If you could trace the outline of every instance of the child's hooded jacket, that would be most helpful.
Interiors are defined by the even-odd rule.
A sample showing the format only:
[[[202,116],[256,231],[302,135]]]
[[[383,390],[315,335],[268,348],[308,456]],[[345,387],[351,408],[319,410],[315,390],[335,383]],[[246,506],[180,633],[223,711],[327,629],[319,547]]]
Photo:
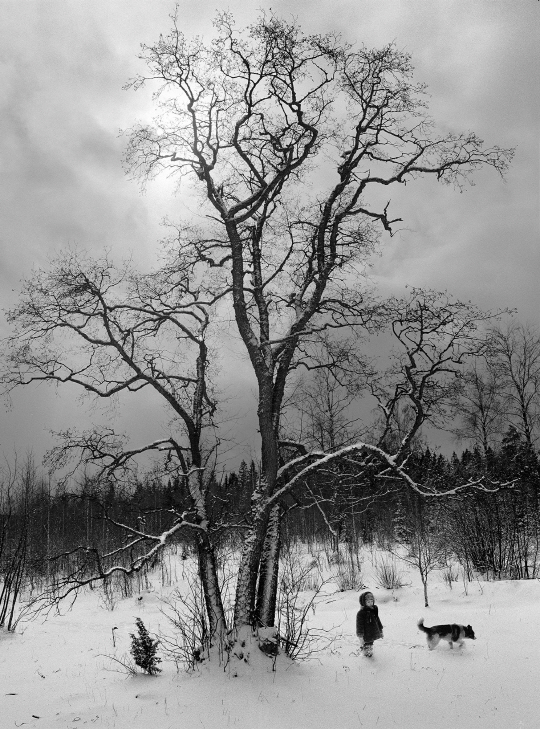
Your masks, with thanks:
[[[362,594],[359,599],[361,607],[356,616],[356,633],[359,638],[363,638],[364,643],[370,643],[382,637],[383,627],[378,615],[378,608],[375,604],[371,607],[366,606],[365,602],[366,596],[372,594],[368,591]]]

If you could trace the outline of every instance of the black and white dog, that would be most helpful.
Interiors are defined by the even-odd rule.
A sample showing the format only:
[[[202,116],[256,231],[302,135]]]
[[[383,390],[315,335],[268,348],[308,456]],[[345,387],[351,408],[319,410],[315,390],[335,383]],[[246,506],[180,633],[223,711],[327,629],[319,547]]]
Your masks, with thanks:
[[[417,623],[419,629],[427,634],[427,642],[429,650],[433,650],[437,646],[441,639],[445,640],[449,643],[449,647],[452,649],[455,642],[461,647],[465,638],[476,640],[475,635],[471,625],[448,624],[438,625],[430,627],[425,627],[423,617]]]

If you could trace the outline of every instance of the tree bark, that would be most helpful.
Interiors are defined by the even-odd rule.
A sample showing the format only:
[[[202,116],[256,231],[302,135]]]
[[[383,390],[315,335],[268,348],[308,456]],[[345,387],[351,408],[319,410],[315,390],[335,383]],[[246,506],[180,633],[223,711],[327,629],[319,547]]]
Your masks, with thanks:
[[[237,580],[234,615],[234,630],[236,634],[242,626],[254,624],[255,594],[262,546],[266,529],[267,517],[263,506],[260,502],[260,483],[252,498],[252,524],[244,538]]]
[[[202,475],[202,469],[195,468],[188,475],[188,487],[197,515],[199,523],[203,528],[197,535],[197,542],[199,574],[204,594],[210,633],[210,645],[217,639],[223,646],[227,630],[221,592],[219,585],[214,548],[207,531],[208,525],[205,497],[203,490]]]
[[[209,625],[209,636],[210,646],[218,642],[221,646],[225,645],[227,630],[224,609],[218,580],[214,548],[205,536],[197,539],[198,557],[198,568],[203,590]]]
[[[260,564],[256,614],[256,618],[260,626],[269,627],[275,625],[275,616],[277,600],[279,561],[281,546],[281,534],[282,508],[279,503],[272,507],[269,518],[262,550],[262,556]]]

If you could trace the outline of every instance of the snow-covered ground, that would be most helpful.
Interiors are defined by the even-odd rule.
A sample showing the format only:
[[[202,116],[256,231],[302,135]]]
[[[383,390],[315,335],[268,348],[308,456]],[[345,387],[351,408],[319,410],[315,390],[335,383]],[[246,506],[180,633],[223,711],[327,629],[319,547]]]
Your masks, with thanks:
[[[310,625],[332,630],[338,638],[313,661],[298,663],[278,660],[273,672],[271,659],[254,654],[256,666],[235,678],[229,669],[204,667],[192,674],[177,672],[173,663],[164,661],[159,676],[129,675],[110,657],[129,658],[130,633],[135,632],[135,617],[140,617],[151,632],[172,629],[161,612],[161,595],[171,590],[162,588],[156,572],[153,589],[118,602],[113,611],[107,609],[97,590],[80,595],[71,610],[67,604],[62,614],[19,625],[16,634],[0,633],[0,727],[50,728],[91,726],[121,729],[214,729],[232,727],[239,729],[315,729],[368,727],[414,729],[537,729],[540,725],[540,581],[468,582],[456,582],[451,590],[435,572],[430,579],[430,608],[424,608],[421,584],[413,570],[405,573],[407,585],[393,593],[377,586],[370,562],[365,558],[363,580],[375,594],[386,637],[376,643],[372,660],[359,655],[354,630],[359,592],[335,592],[326,596],[318,605]],[[424,615],[426,625],[450,622],[471,623],[478,639],[451,651],[445,641],[431,652],[415,623]]]

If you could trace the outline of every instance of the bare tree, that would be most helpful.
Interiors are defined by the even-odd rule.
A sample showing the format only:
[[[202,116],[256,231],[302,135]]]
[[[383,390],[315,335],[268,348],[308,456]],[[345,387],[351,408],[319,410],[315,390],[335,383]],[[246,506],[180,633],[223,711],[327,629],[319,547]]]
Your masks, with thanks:
[[[448,549],[442,528],[443,524],[439,507],[439,502],[428,504],[414,495],[412,507],[406,529],[401,531],[398,535],[397,542],[402,549],[396,556],[416,568],[420,575],[423,587],[424,606],[429,608],[428,589],[429,575],[436,569],[441,568],[447,564]]]
[[[333,339],[325,333],[310,351],[309,360],[301,362],[303,372],[295,383],[291,393],[284,404],[282,420],[290,413],[287,419],[290,423],[284,423],[283,430],[306,445],[322,450],[333,450],[360,439],[365,427],[355,405],[366,388],[368,379],[375,373],[362,355],[362,344],[366,343],[356,335],[352,340]]]
[[[482,311],[469,302],[462,302],[446,293],[412,288],[406,298],[390,298],[384,305],[384,315],[392,332],[394,344],[391,364],[381,376],[373,379],[370,386],[381,414],[382,428],[378,443],[399,454],[406,454],[423,424],[427,422],[435,426],[444,425],[452,412],[451,407],[456,395],[459,379],[467,364],[484,356],[490,345],[489,327],[500,314]]]
[[[117,479],[132,468],[140,454],[158,453],[166,455],[165,469],[185,480],[191,501],[181,511],[173,510],[165,536],[148,534],[140,525],[119,524],[131,536],[125,550],[146,545],[151,547],[134,560],[129,569],[114,567],[118,549],[92,563],[90,575],[86,563],[79,565],[66,581],[66,590],[109,576],[117,569],[137,571],[150,562],[177,533],[186,529],[194,536],[198,549],[200,571],[212,635],[225,635],[225,621],[216,575],[214,550],[207,512],[204,450],[202,440],[205,427],[209,426],[215,407],[207,382],[208,354],[206,338],[213,293],[192,286],[188,264],[176,259],[152,274],[140,275],[127,266],[117,267],[106,258],[95,260],[68,252],[55,260],[48,271],[37,270],[26,284],[19,305],[7,315],[14,327],[4,379],[9,388],[44,381],[72,385],[97,398],[109,400],[122,393],[134,394],[148,388],[173,412],[171,436],[128,448],[125,438],[108,428],[97,428],[81,433],[71,429],[58,434],[59,444],[48,456],[49,466],[66,469],[67,478],[80,467],[91,464],[97,468],[96,479]]]
[[[529,447],[533,446],[538,437],[537,430],[540,423],[540,335],[530,326],[512,322],[505,328],[494,328],[490,363],[498,380],[500,388],[504,388],[506,396],[506,416],[524,437]]]
[[[131,132],[126,162],[132,173],[147,179],[166,169],[171,174],[194,177],[217,221],[211,233],[188,241],[188,250],[202,261],[229,267],[235,319],[258,381],[258,411],[261,440],[261,478],[253,500],[250,535],[246,536],[238,581],[236,623],[274,623],[270,605],[275,602],[278,510],[273,501],[278,477],[280,412],[287,381],[303,338],[319,328],[345,325],[367,316],[362,293],[348,285],[374,243],[376,225],[387,231],[393,230],[387,204],[378,209],[368,198],[371,191],[429,174],[444,182],[461,184],[475,168],[487,164],[503,172],[511,154],[496,147],[486,150],[475,134],[434,136],[432,123],[425,113],[424,87],[413,83],[410,59],[392,44],[380,50],[352,49],[335,36],[304,36],[296,25],[263,14],[254,25],[238,33],[229,14],[220,14],[216,20],[217,37],[211,46],[186,41],[175,20],[171,34],[142,52],[151,73],[134,81],[136,87],[151,79],[161,83],[157,103],[162,113],[153,125],[136,126]],[[329,188],[313,194],[315,168],[324,166]],[[252,604],[258,575],[260,604]]]
[[[368,379],[373,373],[368,364],[361,356],[361,341],[357,336],[350,340],[331,338],[326,332],[313,345],[309,361],[302,361],[301,373],[284,405],[282,416],[282,437],[280,441],[283,455],[287,458],[287,445],[292,450],[289,455],[297,455],[294,449],[300,442],[304,450],[334,451],[342,447],[363,439],[367,429],[357,404]],[[323,471],[306,486],[302,509],[316,508],[321,515],[333,549],[337,551],[344,536],[347,525],[358,509],[365,510],[365,503],[353,493],[358,479],[338,465],[334,468]]]
[[[456,395],[453,405],[453,412],[460,419],[460,424],[453,431],[459,440],[469,440],[483,449],[484,455],[500,441],[504,432],[507,406],[505,390],[493,367],[482,365],[482,360],[476,359],[470,368],[464,371],[459,379]]]
[[[263,13],[253,26],[238,31],[229,13],[215,17],[216,38],[209,44],[184,38],[175,16],[171,33],[141,52],[149,71],[130,85],[155,84],[158,115],[152,124],[139,124],[129,131],[126,161],[129,172],[144,182],[164,172],[191,180],[200,194],[204,224],[196,227],[191,220],[177,226],[177,269],[168,269],[176,283],[165,293],[148,295],[137,285],[128,292],[137,305],[105,303],[117,280],[99,268],[92,277],[79,270],[65,282],[63,267],[39,276],[26,291],[26,303],[10,315],[13,323],[19,322],[16,384],[38,379],[76,383],[100,397],[149,386],[162,395],[186,430],[190,463],[174,438],[147,447],[164,449],[182,465],[199,513],[197,521],[182,514],[173,531],[185,524],[206,540],[200,448],[197,438],[212,409],[203,377],[207,361],[206,336],[209,312],[219,299],[230,302],[239,333],[257,380],[261,467],[245,529],[236,589],[234,627],[236,636],[252,626],[274,624],[281,515],[284,498],[303,483],[310,474],[350,456],[379,460],[387,472],[418,489],[406,472],[402,458],[414,433],[407,434],[396,455],[376,445],[360,442],[331,453],[298,451],[299,455],[281,466],[280,443],[281,410],[292,370],[311,357],[305,342],[325,329],[364,325],[375,313],[358,281],[381,230],[391,234],[399,218],[390,218],[389,203],[378,203],[377,196],[389,187],[424,176],[461,186],[475,169],[488,165],[503,174],[512,156],[511,150],[488,148],[472,133],[437,136],[426,110],[424,87],[413,82],[410,58],[393,44],[377,50],[350,47],[333,34],[305,36],[297,25]],[[57,327],[78,335],[86,344],[87,362],[76,366],[46,353],[48,338]],[[410,368],[403,371],[407,381],[385,402],[389,413],[406,390],[419,414],[414,426],[435,408],[425,382],[410,377]],[[187,374],[167,375],[167,367],[183,362],[179,353],[162,357],[155,338],[166,327],[174,331],[174,339],[195,352],[197,365]],[[114,458],[104,458],[99,441],[82,450],[112,470],[125,464],[122,447]],[[37,315],[32,306],[37,295],[47,302]],[[169,531],[156,539],[156,551],[169,537]],[[183,303],[180,311],[172,301],[178,295]],[[426,353],[420,344],[412,358]],[[111,381],[107,372],[119,373]]]
[[[383,357],[391,360],[391,365],[379,373],[372,372],[368,380],[367,387],[377,403],[379,415],[370,441],[392,456],[395,462],[403,464],[417,446],[423,425],[445,426],[453,414],[452,406],[464,367],[470,362],[482,357],[490,346],[490,327],[496,315],[482,311],[470,303],[457,300],[445,293],[412,289],[406,297],[389,299],[382,304],[378,313],[379,326],[392,334],[390,341],[391,354]],[[331,515],[343,504],[351,511],[364,510],[372,499],[387,491],[393,479],[380,478],[378,471],[386,468],[375,458],[353,460],[352,470],[339,463],[331,473],[338,493],[324,493],[312,486],[307,486],[310,499],[322,514],[330,530],[335,520]],[[375,489],[367,487],[367,482],[374,482],[379,484]],[[321,388],[318,396],[324,396],[325,389]]]

